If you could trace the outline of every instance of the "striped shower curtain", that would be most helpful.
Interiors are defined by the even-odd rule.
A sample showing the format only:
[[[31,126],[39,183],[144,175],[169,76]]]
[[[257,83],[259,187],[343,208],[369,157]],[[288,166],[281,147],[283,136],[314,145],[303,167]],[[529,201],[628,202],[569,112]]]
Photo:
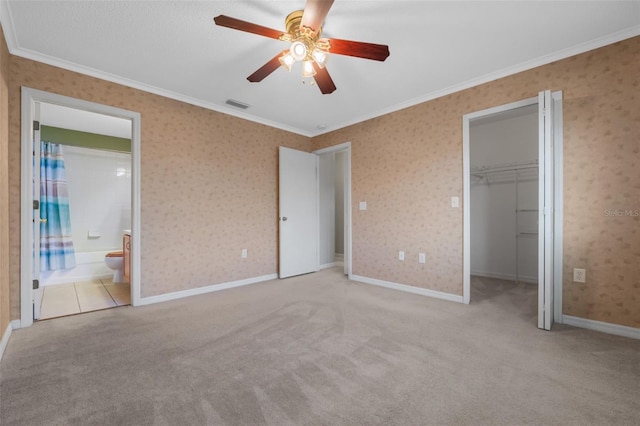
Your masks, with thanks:
[[[75,253],[71,236],[71,227],[68,197],[68,189],[61,145],[42,140],[41,145],[40,172],[40,212],[42,220],[40,226],[40,271],[46,271],[64,269],[75,267]]]

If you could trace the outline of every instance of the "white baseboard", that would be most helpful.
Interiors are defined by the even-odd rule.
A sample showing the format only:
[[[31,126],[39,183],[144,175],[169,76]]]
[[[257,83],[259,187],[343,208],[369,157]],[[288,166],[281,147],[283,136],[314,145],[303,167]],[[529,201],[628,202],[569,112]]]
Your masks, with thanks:
[[[464,303],[463,296],[431,290],[413,286],[386,281],[371,278],[355,275],[348,277],[352,280],[364,283],[383,287],[401,291],[420,295],[450,301],[461,303]]]
[[[9,339],[13,329],[14,329],[13,324],[13,322],[10,322],[4,332],[0,341],[0,361],[2,360],[5,350],[8,344]]]
[[[329,268],[336,266],[337,263],[335,262],[330,262],[332,263],[328,263],[320,265],[319,269],[321,270]]]
[[[640,328],[636,328],[609,323],[577,317],[564,315],[562,317],[562,323],[568,325],[592,330],[615,335],[637,339],[640,339]]]
[[[511,281],[515,281],[517,277],[513,274],[509,274],[488,272],[483,271],[471,270],[471,276],[477,276],[498,279],[506,280]],[[525,276],[520,275],[518,278],[519,282],[525,282],[535,284],[537,284],[537,277]]]
[[[262,276],[224,283],[175,292],[154,296],[141,298],[139,305],[147,305],[198,295],[238,287],[253,284],[276,279],[278,278],[278,274],[271,274]]]

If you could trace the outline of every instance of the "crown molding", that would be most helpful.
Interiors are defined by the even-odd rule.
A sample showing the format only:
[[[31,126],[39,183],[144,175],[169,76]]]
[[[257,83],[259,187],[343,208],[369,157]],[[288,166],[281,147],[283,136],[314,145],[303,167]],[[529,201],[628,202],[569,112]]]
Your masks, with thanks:
[[[399,103],[367,115],[362,115],[338,125],[329,127],[313,135],[316,136],[334,131],[420,104],[496,80],[577,55],[640,35],[640,25],[636,25],[627,29],[596,39],[583,43],[509,67],[439,90]]]
[[[312,137],[312,134],[301,129],[241,112],[231,110],[216,104],[130,79],[53,57],[44,54],[20,47],[7,1],[0,0],[0,21],[7,45],[10,54],[20,57],[49,65],[132,88],[217,112],[303,136]]]
[[[6,0],[0,0],[0,20],[9,51],[13,55],[28,59],[122,85],[182,102],[292,133],[307,137],[314,137],[322,135],[401,110],[486,83],[573,56],[640,35],[640,25],[636,25],[624,30],[580,44],[509,67],[439,90],[387,107],[372,113],[359,116],[347,121],[314,132],[310,132],[278,122],[264,119],[239,111],[230,110],[213,103],[174,92],[74,63],[56,58],[26,49],[21,48],[15,32],[10,10]]]

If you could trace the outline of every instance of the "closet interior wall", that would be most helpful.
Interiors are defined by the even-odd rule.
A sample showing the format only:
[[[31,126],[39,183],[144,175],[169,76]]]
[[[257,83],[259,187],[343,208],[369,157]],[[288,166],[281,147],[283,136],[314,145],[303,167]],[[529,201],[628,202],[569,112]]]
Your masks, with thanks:
[[[470,206],[471,218],[471,275],[537,283],[537,244],[538,172],[537,166],[538,154],[538,123],[537,104],[472,121],[470,127],[471,202]]]

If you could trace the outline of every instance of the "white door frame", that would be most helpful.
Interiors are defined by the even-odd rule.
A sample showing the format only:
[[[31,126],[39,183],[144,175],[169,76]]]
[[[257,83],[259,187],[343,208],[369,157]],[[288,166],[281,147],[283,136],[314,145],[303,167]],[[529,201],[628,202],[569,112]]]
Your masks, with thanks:
[[[131,272],[131,300],[133,307],[140,304],[140,176],[140,157],[141,117],[140,113],[47,92],[22,86],[21,109],[21,240],[20,282],[21,290],[20,327],[26,327],[33,324],[32,287],[32,270],[34,266],[32,256],[33,238],[31,230],[32,224],[32,192],[33,188],[32,177],[33,172],[32,159],[32,151],[33,115],[36,102],[52,104],[116,117],[131,120],[132,124],[131,149],[132,172],[132,233],[134,237],[132,241]]]
[[[554,102],[560,103],[560,107],[555,109],[554,146],[553,150],[554,162],[554,205],[553,212],[554,218],[553,242],[554,252],[554,321],[562,324],[562,247],[563,235],[562,226],[563,204],[563,160],[562,117],[562,92],[552,92]],[[470,227],[470,122],[476,119],[522,107],[538,104],[538,96],[531,98],[463,115],[463,302],[467,304],[470,302]],[[539,176],[540,180],[544,176]]]
[[[40,126],[32,126],[32,164],[37,166],[32,168],[32,181],[34,184],[32,187],[32,194],[33,202],[38,202],[38,209],[32,208],[31,212],[32,220],[32,233],[34,242],[40,242],[42,216],[40,190],[34,187],[36,182],[41,182],[41,172],[40,168],[41,160],[41,130]],[[32,295],[33,301],[33,317],[35,321],[41,317],[41,306],[43,291],[42,285],[39,288],[33,291]],[[33,265],[40,265],[40,252],[38,244],[33,244]],[[41,118],[40,111],[40,103],[35,103],[33,109],[33,119],[40,122]],[[40,267],[34,267],[31,271],[33,280],[41,281]]]
[[[351,280],[352,272],[352,219],[351,196],[351,142],[346,142],[341,144],[314,151],[312,152],[318,156],[327,153],[334,153],[342,151],[346,151],[346,166],[344,182],[345,206],[344,210],[345,238],[345,242],[344,246],[346,252],[344,256],[344,267],[345,273]],[[320,253],[319,248],[317,253]]]

